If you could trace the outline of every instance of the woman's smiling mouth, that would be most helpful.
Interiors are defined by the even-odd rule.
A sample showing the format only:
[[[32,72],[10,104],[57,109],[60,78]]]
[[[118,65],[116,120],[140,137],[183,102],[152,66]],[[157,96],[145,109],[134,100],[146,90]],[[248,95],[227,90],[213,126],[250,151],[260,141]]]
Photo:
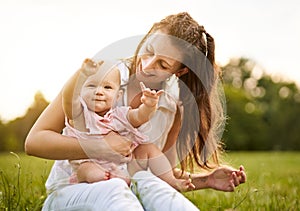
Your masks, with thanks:
[[[139,71],[141,74],[142,75],[145,77],[148,77],[155,76],[155,74],[152,74],[148,72],[145,72],[142,67],[142,64],[140,64],[139,67]]]

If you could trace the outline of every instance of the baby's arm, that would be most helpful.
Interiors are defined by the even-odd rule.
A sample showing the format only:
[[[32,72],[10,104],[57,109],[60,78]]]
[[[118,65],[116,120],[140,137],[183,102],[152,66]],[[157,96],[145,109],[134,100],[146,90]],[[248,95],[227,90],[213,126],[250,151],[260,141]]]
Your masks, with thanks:
[[[163,90],[155,91],[145,87],[145,86],[141,81],[140,85],[142,90],[142,94],[141,100],[142,104],[136,109],[132,109],[128,111],[128,116],[127,116],[129,121],[133,126],[134,127],[138,127],[146,122],[150,119],[152,114],[156,111],[158,102],[160,96],[163,92]]]
[[[82,111],[83,111],[79,98],[81,90],[82,87],[87,78],[91,75],[95,74],[98,69],[99,66],[103,63],[102,61],[98,63],[95,62],[90,59],[85,59],[81,67],[70,79],[66,84],[63,89],[62,96],[63,107],[65,114],[69,120],[73,120],[76,119],[82,115]]]

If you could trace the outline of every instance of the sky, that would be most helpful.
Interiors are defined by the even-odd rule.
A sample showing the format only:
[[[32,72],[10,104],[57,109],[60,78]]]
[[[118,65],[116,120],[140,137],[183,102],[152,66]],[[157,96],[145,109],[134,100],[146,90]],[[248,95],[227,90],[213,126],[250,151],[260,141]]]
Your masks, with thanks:
[[[285,79],[294,81],[300,85],[300,0],[253,0],[249,1],[229,0],[204,0],[151,0],[147,1],[135,0],[111,0],[107,1],[95,0],[0,0],[0,119],[5,122],[25,114],[27,108],[33,103],[35,93],[40,90],[48,101],[53,100],[70,76],[78,69],[85,58],[92,57],[103,48],[121,39],[144,34],[150,29],[153,23],[159,21],[168,15],[186,11],[213,36],[216,42],[216,59],[219,64],[226,64],[230,58],[245,57],[254,60],[267,74],[278,75]]]

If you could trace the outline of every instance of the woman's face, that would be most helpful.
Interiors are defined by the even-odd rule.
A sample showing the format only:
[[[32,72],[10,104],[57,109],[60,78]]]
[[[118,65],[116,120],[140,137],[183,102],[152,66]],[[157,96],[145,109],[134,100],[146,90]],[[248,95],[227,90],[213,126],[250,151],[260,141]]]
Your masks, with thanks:
[[[177,72],[182,66],[179,61],[181,60],[180,55],[180,51],[176,48],[174,46],[171,41],[170,36],[162,33],[157,32],[150,36],[144,44],[140,50],[138,58],[138,62],[136,70],[136,78],[140,81],[144,82],[146,84],[152,83],[153,84],[160,83],[164,81],[173,74]]]

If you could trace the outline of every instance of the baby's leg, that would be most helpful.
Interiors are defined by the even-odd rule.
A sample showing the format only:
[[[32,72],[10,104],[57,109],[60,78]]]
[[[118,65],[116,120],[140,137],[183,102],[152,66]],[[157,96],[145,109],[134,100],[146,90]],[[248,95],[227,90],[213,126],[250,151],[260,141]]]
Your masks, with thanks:
[[[100,166],[100,165],[94,162],[90,161],[86,162],[84,162],[79,165],[77,172],[77,176],[78,182],[83,182],[92,183],[110,179],[110,175],[109,171],[108,171]]]
[[[184,191],[189,190],[194,188],[194,186],[189,179],[176,179],[173,173],[172,168],[169,161],[165,155],[153,144],[142,144],[137,147],[133,153],[135,159],[130,163],[129,167],[129,171],[131,174],[141,170],[145,170],[149,167],[153,174],[157,176],[161,179],[170,184],[171,186],[180,191]]]

